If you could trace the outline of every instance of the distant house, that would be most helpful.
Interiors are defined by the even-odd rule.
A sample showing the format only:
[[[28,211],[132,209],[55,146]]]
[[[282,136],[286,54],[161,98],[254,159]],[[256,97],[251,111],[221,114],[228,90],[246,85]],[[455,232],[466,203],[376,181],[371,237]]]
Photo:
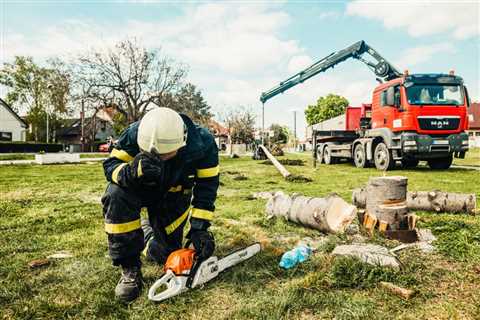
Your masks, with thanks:
[[[26,141],[26,133],[28,126],[26,122],[18,116],[18,114],[4,101],[0,98],[0,141]]]
[[[96,145],[107,142],[109,137],[115,137],[115,133],[113,127],[113,116],[115,112],[111,110],[111,107],[107,107],[97,111],[92,117],[85,117],[84,122],[83,135],[84,139],[83,144],[88,147],[84,147],[84,151],[91,150],[96,150]],[[66,119],[64,126],[57,131],[56,138],[58,142],[71,146],[72,151],[81,151],[82,141],[82,123],[81,118]]]
[[[228,129],[224,127],[213,119],[211,119],[208,124],[210,132],[214,135],[217,145],[220,150],[225,151],[228,141],[229,133]]]
[[[472,147],[480,147],[480,102],[475,102],[470,105],[469,111],[468,109],[469,117],[469,130],[467,131],[469,135],[469,145]]]

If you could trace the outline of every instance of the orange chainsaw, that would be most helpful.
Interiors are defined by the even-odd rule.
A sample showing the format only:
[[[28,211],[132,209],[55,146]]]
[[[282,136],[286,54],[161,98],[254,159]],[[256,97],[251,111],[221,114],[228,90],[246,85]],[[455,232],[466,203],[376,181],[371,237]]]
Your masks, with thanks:
[[[195,250],[186,248],[177,250],[171,253],[167,259],[164,268],[165,274],[151,286],[148,293],[148,298],[152,301],[159,302],[201,285],[218,276],[219,273],[226,269],[252,257],[260,251],[261,247],[259,243],[255,243],[245,248],[236,251],[220,259],[214,256],[202,261],[195,258]],[[161,286],[166,286],[165,290],[158,293],[156,292]]]

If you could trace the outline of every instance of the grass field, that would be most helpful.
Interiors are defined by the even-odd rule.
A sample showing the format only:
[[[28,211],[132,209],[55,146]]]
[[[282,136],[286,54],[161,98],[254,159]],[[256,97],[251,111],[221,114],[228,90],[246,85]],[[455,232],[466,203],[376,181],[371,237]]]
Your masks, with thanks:
[[[0,161],[3,160],[34,160],[35,158],[35,154],[31,154],[13,153],[6,153],[4,154],[0,154]],[[80,158],[103,158],[108,157],[108,153],[82,153],[81,155],[80,153]]]
[[[331,166],[321,165],[314,171],[308,162],[304,167],[288,167],[292,172],[313,178],[312,183],[291,183],[284,181],[271,165],[263,165],[247,158],[235,159],[221,158],[221,182],[213,231],[216,235],[218,256],[255,241],[260,241],[264,247],[262,252],[250,260],[227,271],[201,289],[188,292],[164,303],[154,304],[147,300],[145,291],[135,303],[126,306],[114,301],[113,292],[120,272],[111,265],[107,252],[106,236],[103,230],[102,210],[99,201],[106,185],[100,164],[33,166],[0,166],[0,319],[7,319],[227,319],[396,319],[479,319],[480,308],[480,218],[476,216],[418,213],[421,217],[420,226],[430,228],[437,237],[435,254],[425,254],[412,250],[399,255],[405,267],[399,271],[376,267],[370,267],[351,259],[335,259],[328,254],[336,244],[352,242],[350,236],[331,236],[323,249],[306,262],[287,272],[277,267],[281,254],[294,246],[297,240],[305,236],[320,237],[321,233],[278,220],[266,220],[264,216],[265,200],[249,200],[247,196],[256,191],[282,190],[320,197],[335,191],[349,202],[352,189],[364,185],[369,177],[383,174],[373,169],[358,169],[348,163]],[[474,192],[480,201],[480,171],[453,169],[435,172],[423,167],[415,170],[393,171],[388,175],[406,175],[409,179],[409,190],[425,190],[438,189],[454,192]],[[419,291],[413,299],[405,301],[379,288],[376,283],[384,280]],[[50,265],[33,269],[28,268],[28,261],[43,258],[62,249],[74,254],[73,258],[52,261]],[[144,271],[147,286],[151,285],[162,273],[161,267],[145,262]],[[376,235],[370,241],[392,247],[399,244]],[[301,158],[310,162],[308,155],[289,155],[288,159]],[[239,174],[244,175],[248,180],[233,180]]]

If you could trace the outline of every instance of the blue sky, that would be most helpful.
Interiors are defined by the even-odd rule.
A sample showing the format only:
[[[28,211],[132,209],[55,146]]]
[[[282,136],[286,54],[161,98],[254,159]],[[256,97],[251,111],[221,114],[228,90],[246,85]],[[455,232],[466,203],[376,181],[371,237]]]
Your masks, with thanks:
[[[359,40],[365,40],[400,70],[408,69],[412,72],[448,72],[451,68],[464,78],[472,97],[480,101],[480,42],[479,1],[439,1],[433,2],[391,1],[327,1],[323,2],[301,1],[261,2],[255,1],[206,2],[108,1],[41,1],[31,2],[0,2],[0,62],[10,61],[14,55],[31,55],[38,63],[51,56],[60,56],[68,59],[90,48],[109,46],[127,37],[138,37],[147,47],[161,47],[163,53],[189,65],[189,80],[199,87],[216,113],[239,106],[246,106],[258,112],[260,124],[261,105],[258,99],[262,92],[331,52],[342,49]],[[350,60],[268,101],[266,105],[266,125],[274,122],[292,126],[292,109],[302,111],[309,104],[313,104],[318,97],[332,92],[343,95],[354,105],[370,101],[372,89],[377,85],[373,73],[360,62]],[[303,117],[298,117],[297,127],[302,128],[305,124]]]

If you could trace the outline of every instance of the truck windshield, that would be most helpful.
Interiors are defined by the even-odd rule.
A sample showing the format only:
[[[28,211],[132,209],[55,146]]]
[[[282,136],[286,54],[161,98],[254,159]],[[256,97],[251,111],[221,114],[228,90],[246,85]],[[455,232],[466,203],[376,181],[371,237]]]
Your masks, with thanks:
[[[463,105],[464,100],[463,95],[463,91],[460,85],[413,85],[407,88],[407,99],[409,104],[414,105],[456,105],[454,106]]]

